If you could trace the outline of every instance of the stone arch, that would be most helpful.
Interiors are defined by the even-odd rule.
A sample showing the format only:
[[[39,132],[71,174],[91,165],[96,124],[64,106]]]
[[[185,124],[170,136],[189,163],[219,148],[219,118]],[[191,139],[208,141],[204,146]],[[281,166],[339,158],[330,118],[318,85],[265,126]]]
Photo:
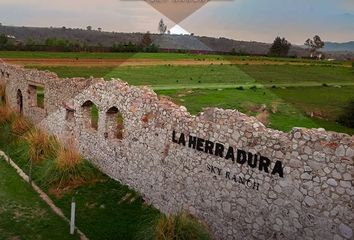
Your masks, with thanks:
[[[21,114],[23,114],[23,95],[20,89],[19,90],[18,88],[16,97],[17,101],[17,111]]]
[[[119,140],[123,139],[124,125],[124,120],[123,116],[120,112],[117,107],[112,107],[107,110],[106,115],[106,125],[105,130],[106,128],[105,137],[108,139],[119,139]]]
[[[91,101],[89,100],[82,104],[82,108],[83,118],[84,127],[90,129],[98,130],[99,114],[98,107]]]

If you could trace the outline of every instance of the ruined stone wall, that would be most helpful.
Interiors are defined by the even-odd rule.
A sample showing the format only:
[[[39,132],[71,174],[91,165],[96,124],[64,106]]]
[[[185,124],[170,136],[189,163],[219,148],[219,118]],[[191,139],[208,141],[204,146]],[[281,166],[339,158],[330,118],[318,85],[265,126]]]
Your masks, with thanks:
[[[314,129],[295,128],[289,134],[266,128],[253,117],[249,117],[235,110],[209,109],[197,116],[190,115],[184,107],[180,107],[166,100],[160,100],[151,89],[132,87],[119,80],[107,82],[97,79],[90,79],[83,82],[79,91],[62,95],[48,96],[46,108],[53,108],[38,124],[64,140],[74,139],[82,154],[107,174],[141,193],[146,200],[165,213],[187,210],[208,222],[215,239],[353,239],[354,219],[353,203],[354,197],[353,179],[354,167],[354,136]],[[7,89],[13,94],[15,88],[23,89],[29,81],[35,81],[33,71],[3,65],[0,67],[10,72],[10,82]],[[123,115],[124,125],[121,136],[115,137],[109,133],[116,126],[111,126],[112,113],[117,113],[117,109]],[[88,116],[87,106],[91,102],[98,106],[99,112],[98,128],[96,129],[87,124]],[[45,83],[59,80],[56,76],[41,72],[43,83],[50,94],[51,86]],[[15,108],[17,103],[12,99],[11,104]],[[55,93],[59,91],[60,85],[56,85]],[[24,111],[32,118],[31,111]],[[72,90],[65,88],[63,92]]]

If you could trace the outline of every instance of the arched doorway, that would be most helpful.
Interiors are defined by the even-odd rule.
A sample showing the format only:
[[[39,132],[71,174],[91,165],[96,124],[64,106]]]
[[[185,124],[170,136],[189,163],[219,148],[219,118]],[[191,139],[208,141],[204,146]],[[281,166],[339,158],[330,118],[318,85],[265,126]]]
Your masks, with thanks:
[[[17,110],[21,115],[23,112],[23,96],[21,90],[18,90],[17,93]]]

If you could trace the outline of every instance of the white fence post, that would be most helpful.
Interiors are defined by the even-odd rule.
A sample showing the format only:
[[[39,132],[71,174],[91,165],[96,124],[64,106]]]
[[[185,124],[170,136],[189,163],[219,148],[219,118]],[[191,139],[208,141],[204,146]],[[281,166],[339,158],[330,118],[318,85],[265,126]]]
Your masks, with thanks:
[[[76,205],[75,203],[75,199],[73,196],[71,204],[71,212],[70,227],[70,234],[74,234],[75,228],[75,209]]]

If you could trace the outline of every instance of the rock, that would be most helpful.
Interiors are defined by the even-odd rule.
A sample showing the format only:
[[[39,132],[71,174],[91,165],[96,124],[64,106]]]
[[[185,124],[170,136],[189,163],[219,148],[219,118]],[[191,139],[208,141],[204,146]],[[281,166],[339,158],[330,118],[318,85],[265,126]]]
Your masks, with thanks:
[[[327,180],[327,184],[331,186],[336,187],[338,184],[336,180],[332,178],[331,178]]]
[[[345,149],[343,145],[340,146],[336,149],[335,154],[337,157],[341,157],[345,156]]]
[[[312,197],[306,196],[304,200],[304,202],[307,206],[311,207],[317,204],[316,203],[316,202]]]
[[[353,236],[353,232],[351,228],[346,225],[342,223],[339,226],[339,230],[341,235],[345,238],[347,239],[351,239]]]

